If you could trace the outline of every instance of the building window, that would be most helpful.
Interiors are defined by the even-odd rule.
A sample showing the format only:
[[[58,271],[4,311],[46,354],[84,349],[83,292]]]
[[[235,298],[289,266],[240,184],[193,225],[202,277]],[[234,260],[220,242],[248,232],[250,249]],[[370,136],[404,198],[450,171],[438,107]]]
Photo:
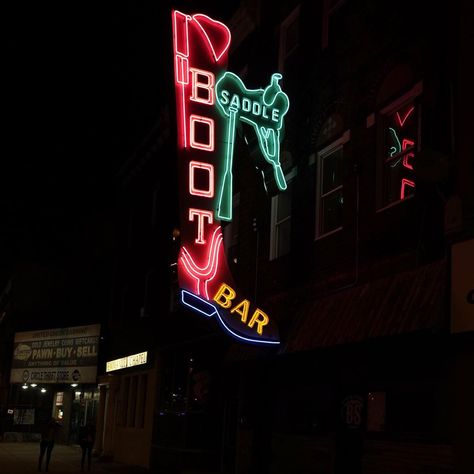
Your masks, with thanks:
[[[375,392],[369,392],[367,398],[367,418],[366,427],[367,431],[372,432],[381,432],[385,431],[386,409],[386,393],[381,391]]]
[[[122,381],[119,404],[118,421],[118,426],[128,427],[143,428],[144,426],[146,408],[148,383],[148,378],[146,374],[139,374],[141,375],[123,376]]]
[[[130,377],[124,377],[122,380],[119,403],[119,409],[117,413],[118,417],[118,426],[127,426],[127,416],[129,400]]]
[[[126,426],[133,427],[135,423],[136,404],[137,396],[137,376],[130,376],[129,391],[128,399],[127,414],[127,419]]]
[[[350,138],[350,131],[346,131],[340,138],[332,143],[317,154],[317,195],[316,218],[316,238],[322,237],[342,229],[343,207],[343,171],[344,147]]]
[[[381,111],[380,118],[379,138],[380,142],[378,155],[380,183],[378,193],[378,209],[380,210],[391,206],[413,196],[416,186],[413,165],[417,152],[420,148],[420,109],[414,93],[412,91]]]
[[[328,48],[330,40],[330,36],[334,36],[336,33],[336,27],[335,23],[337,23],[337,14],[342,6],[346,3],[346,0],[323,0],[322,23],[322,40],[321,38],[322,49]]]
[[[135,424],[136,428],[143,428],[145,423],[146,405],[146,397],[148,386],[148,378],[146,374],[139,375],[137,403],[136,411]]]
[[[293,181],[296,174],[296,167],[291,172],[286,175],[287,189],[276,196],[272,197],[271,210],[271,223],[270,246],[270,261],[289,253],[291,241],[291,217],[292,195]]]
[[[280,29],[279,59],[279,71],[284,72],[285,63],[286,59],[295,51],[298,46],[299,40],[299,22],[300,6],[298,5],[282,23]]]

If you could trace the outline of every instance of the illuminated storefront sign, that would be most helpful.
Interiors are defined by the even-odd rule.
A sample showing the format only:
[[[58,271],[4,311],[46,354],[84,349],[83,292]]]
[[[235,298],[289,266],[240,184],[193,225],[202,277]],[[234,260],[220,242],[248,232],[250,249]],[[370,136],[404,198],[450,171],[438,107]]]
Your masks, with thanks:
[[[224,176],[220,190],[217,216],[223,220],[232,220],[232,169],[235,129],[236,119],[252,125],[259,141],[260,149],[266,161],[273,166],[275,179],[279,190],[285,190],[287,186],[280,164],[280,133],[283,123],[283,118],[289,107],[289,101],[287,95],[283,93],[278,83],[282,76],[278,74],[273,74],[270,85],[266,89],[248,90],[238,76],[230,72],[225,72],[216,84],[217,103],[224,116],[228,119],[227,134],[227,144],[225,154]]]
[[[181,247],[178,263],[179,282],[182,304],[207,317],[214,317],[228,333],[240,340],[252,343],[279,344],[278,330],[270,315],[255,306],[239,292],[229,269],[224,251],[221,221],[232,221],[233,158],[236,124],[238,120],[253,126],[263,158],[271,165],[276,185],[281,190],[286,190],[286,182],[280,164],[280,147],[283,119],[289,108],[289,101],[279,84],[281,74],[272,74],[269,85],[263,89],[248,89],[237,75],[226,71],[228,51],[231,39],[230,31],[225,25],[202,14],[187,15],[178,11],[172,11],[172,20],[178,138],[178,159],[181,190]]]
[[[390,124],[386,131],[387,143],[387,156],[385,158],[385,164],[389,189],[392,200],[398,199],[403,200],[410,196],[412,196],[416,187],[413,174],[413,161],[415,156],[417,129],[417,117],[414,105],[410,105],[405,108],[397,111],[389,116]]]
[[[117,370],[123,369],[140,365],[147,364],[147,352],[143,352],[113,360],[106,363],[106,372],[111,372]]]
[[[10,382],[15,383],[40,383],[44,384],[65,383],[95,383],[96,379],[99,345],[100,325],[83,326],[49,329],[15,333],[14,348]]]

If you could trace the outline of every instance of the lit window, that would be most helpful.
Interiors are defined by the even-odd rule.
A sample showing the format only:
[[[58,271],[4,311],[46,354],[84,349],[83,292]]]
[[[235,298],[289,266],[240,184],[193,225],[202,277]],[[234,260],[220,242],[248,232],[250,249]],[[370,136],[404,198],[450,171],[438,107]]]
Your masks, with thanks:
[[[406,199],[414,195],[416,186],[413,166],[417,150],[419,150],[419,132],[420,128],[419,117],[419,107],[412,93],[410,93],[381,111],[381,117],[379,133],[379,140],[378,164],[380,182],[378,193],[378,210],[383,209]]]
[[[276,196],[272,197],[271,210],[271,224],[270,247],[270,261],[289,253],[291,241],[291,213],[292,199],[293,179],[296,175],[296,167],[290,173],[285,176],[287,184],[287,189]]]
[[[350,132],[346,131],[343,136],[319,152],[317,156],[317,190],[316,223],[316,238],[319,238],[342,229],[343,207],[343,175],[344,145],[350,138]]]

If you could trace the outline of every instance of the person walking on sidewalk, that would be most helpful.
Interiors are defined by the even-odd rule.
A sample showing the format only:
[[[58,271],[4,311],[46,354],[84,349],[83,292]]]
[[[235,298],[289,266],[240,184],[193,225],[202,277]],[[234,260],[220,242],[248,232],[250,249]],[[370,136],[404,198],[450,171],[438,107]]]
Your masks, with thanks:
[[[38,471],[41,471],[43,460],[45,453],[46,453],[45,469],[46,473],[48,471],[51,455],[54,445],[56,439],[60,429],[61,429],[61,425],[53,416],[45,426],[41,434],[40,449],[40,453],[38,463]]]
[[[91,470],[91,462],[92,450],[94,445],[96,432],[95,427],[92,423],[88,423],[84,426],[83,426],[79,432],[79,443],[82,450],[81,465],[81,470],[84,470],[84,466],[86,457],[87,455],[88,470]]]

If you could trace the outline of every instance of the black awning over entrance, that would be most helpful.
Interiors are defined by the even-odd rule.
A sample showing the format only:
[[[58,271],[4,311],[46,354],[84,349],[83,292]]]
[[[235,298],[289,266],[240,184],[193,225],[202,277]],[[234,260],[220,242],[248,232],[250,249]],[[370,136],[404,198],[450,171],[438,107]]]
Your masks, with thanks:
[[[301,303],[290,306],[292,323],[280,351],[286,353],[357,342],[377,337],[403,334],[421,330],[436,330],[442,327],[446,308],[446,271],[447,265],[444,260],[432,264],[378,279],[343,290],[330,296],[314,299],[306,298]]]

